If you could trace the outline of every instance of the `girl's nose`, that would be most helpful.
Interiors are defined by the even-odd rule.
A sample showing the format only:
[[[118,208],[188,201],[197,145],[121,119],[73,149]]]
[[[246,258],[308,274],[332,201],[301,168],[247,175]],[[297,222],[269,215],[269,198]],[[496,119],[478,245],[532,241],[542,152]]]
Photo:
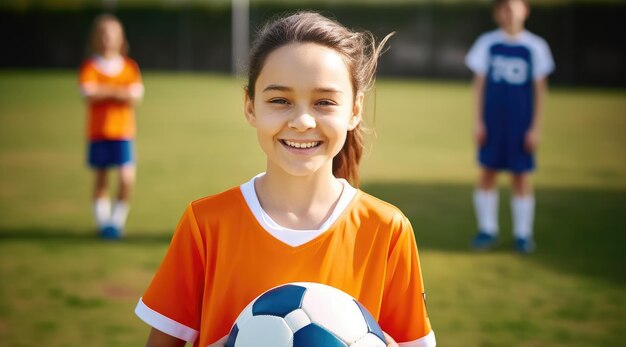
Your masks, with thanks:
[[[316,126],[316,120],[307,109],[303,108],[297,108],[294,115],[289,122],[288,126],[293,129],[300,131],[303,131],[317,127]]]

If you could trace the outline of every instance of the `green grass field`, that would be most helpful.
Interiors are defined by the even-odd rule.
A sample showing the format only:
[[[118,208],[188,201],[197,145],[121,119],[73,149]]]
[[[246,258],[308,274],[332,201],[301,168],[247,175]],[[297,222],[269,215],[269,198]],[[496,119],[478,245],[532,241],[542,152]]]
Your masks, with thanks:
[[[527,258],[512,252],[506,176],[502,178],[501,219],[502,243],[494,252],[477,254],[467,248],[475,227],[470,195],[477,171],[470,137],[470,91],[467,83],[380,80],[374,103],[371,97],[368,110],[376,109],[376,117],[367,121],[376,131],[362,167],[363,189],[399,206],[413,222],[420,250],[431,320],[440,346],[625,346],[623,329],[626,318],[626,111],[626,92],[554,88],[547,101],[543,135],[535,178],[537,202],[536,233],[538,251]],[[90,210],[91,176],[84,163],[85,152],[84,135],[85,109],[78,94],[75,72],[0,72],[0,346],[143,346],[148,329],[132,312],[164,254],[174,226],[189,201],[237,185],[264,169],[264,159],[253,130],[245,123],[242,111],[242,81],[219,75],[145,73],[146,99],[138,111],[138,180],[126,237],[122,242],[104,242],[96,238]]]

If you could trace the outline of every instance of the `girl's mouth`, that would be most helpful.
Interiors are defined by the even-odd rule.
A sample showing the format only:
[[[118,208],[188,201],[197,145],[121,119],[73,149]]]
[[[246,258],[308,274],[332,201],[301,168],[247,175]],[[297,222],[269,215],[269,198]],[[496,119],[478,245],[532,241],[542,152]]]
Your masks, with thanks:
[[[314,141],[300,142],[296,142],[288,140],[280,140],[281,143],[286,146],[291,148],[298,149],[308,149],[312,148],[317,147],[323,142],[319,141]]]

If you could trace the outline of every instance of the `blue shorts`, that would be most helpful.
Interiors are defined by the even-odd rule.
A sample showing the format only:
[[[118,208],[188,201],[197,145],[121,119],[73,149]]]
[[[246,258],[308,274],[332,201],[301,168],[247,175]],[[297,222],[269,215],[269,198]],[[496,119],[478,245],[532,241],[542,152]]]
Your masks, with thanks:
[[[521,127],[517,129],[505,128],[496,128],[487,123],[487,136],[486,143],[479,149],[478,158],[481,165],[486,168],[497,171],[509,171],[516,174],[520,174],[530,172],[535,169],[535,162],[534,153],[528,152],[525,148],[525,137],[527,128]]]
[[[134,145],[133,141],[127,140],[117,140],[113,141],[109,140],[101,140],[97,141],[93,141],[89,143],[88,158],[89,166],[98,169],[105,169],[109,167],[126,165],[130,164],[134,164],[135,160]]]

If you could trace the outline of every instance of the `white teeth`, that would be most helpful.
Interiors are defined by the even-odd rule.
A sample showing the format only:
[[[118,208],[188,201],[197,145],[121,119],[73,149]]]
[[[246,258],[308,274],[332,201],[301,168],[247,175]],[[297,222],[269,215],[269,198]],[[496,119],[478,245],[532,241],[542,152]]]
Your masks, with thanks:
[[[298,148],[302,148],[306,149],[307,148],[311,148],[316,146],[319,145],[320,142],[319,141],[311,142],[295,142],[284,140],[283,142],[289,146],[291,147]]]

